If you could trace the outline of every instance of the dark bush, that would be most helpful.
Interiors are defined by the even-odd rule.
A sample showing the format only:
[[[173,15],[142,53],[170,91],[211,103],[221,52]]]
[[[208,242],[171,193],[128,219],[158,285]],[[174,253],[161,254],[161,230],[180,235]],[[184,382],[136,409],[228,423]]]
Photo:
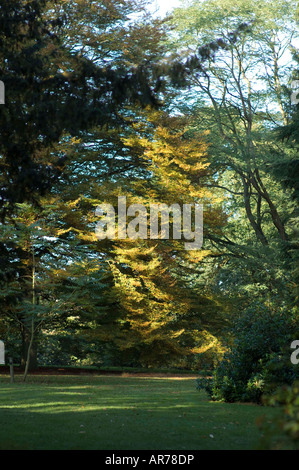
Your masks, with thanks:
[[[225,354],[223,359],[216,367],[211,379],[198,381],[198,388],[205,389],[213,400],[221,400],[229,402],[242,401],[260,402],[263,394],[275,391],[279,385],[292,384],[299,376],[299,366],[292,364],[290,359],[291,351],[290,346],[298,331],[298,326],[290,313],[282,309],[274,311],[262,304],[254,304],[239,317],[232,331],[234,340],[231,349]]]
[[[258,425],[263,434],[263,437],[260,444],[260,450],[299,450],[299,382],[295,382],[290,386],[286,385],[280,388],[272,395],[264,398],[265,405],[279,407],[281,413],[275,419],[270,422],[263,419],[258,423]]]

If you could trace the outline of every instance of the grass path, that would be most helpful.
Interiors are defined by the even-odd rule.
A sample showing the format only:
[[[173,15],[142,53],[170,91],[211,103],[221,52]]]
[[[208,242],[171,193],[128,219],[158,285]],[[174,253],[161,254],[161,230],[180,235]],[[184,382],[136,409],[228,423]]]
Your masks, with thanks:
[[[210,402],[205,394],[196,390],[194,378],[155,377],[74,376],[31,376],[27,383],[22,383],[20,378],[13,384],[9,384],[9,377],[4,376],[0,378],[0,449],[45,449],[56,450],[64,449],[143,450],[223,450],[254,449],[258,446],[261,436],[255,422],[264,415],[269,422],[279,410],[254,405],[215,403]]]

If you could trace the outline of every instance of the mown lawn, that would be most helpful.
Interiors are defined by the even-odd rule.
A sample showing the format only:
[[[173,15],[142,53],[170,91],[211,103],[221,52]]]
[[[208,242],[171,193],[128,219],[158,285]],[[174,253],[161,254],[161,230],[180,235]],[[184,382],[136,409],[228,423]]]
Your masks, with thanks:
[[[0,449],[87,450],[93,449],[114,450],[239,450],[246,449],[253,450],[260,445],[261,432],[255,423],[263,417],[270,422],[278,413],[278,409],[245,404],[230,404],[210,402],[205,394],[195,390],[195,378],[99,376],[31,376],[25,384],[20,377],[16,377],[16,382],[11,385],[7,376],[0,377]]]

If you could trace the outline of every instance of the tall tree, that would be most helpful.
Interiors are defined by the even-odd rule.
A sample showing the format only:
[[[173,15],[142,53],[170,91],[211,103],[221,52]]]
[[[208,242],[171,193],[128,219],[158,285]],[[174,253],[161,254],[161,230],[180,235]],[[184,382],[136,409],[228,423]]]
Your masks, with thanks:
[[[130,136],[123,139],[123,143],[132,154],[138,156],[143,165],[143,174],[133,173],[129,178],[124,174],[118,181],[116,186],[110,181],[98,188],[99,201],[112,204],[117,209],[117,196],[126,197],[126,204],[136,208],[136,214],[130,214],[127,229],[131,229],[126,240],[117,240],[118,228],[116,230],[116,240],[111,240],[112,247],[108,245],[108,253],[120,304],[123,311],[119,332],[112,340],[125,356],[130,355],[145,365],[170,364],[184,357],[193,359],[197,349],[206,343],[207,337],[205,330],[211,326],[213,317],[204,319],[204,308],[208,303],[204,295],[192,297],[195,281],[196,264],[206,256],[209,248],[196,245],[198,226],[194,227],[194,213],[189,228],[193,232],[194,251],[186,249],[184,235],[182,215],[184,205],[202,204],[204,208],[204,232],[210,229],[220,233],[225,220],[219,201],[204,187],[204,183],[211,179],[205,135],[188,133],[186,128],[189,121],[187,117],[170,117],[167,112],[151,112],[146,109],[143,119],[136,122]],[[172,212],[164,228],[169,234],[152,237],[151,226],[153,219],[152,208],[154,204],[159,205],[164,204],[169,210],[174,203],[180,210],[178,236],[174,236],[175,232],[175,216]],[[215,344],[215,337],[210,336],[209,345]],[[137,215],[137,221],[131,218]]]
[[[225,0],[218,2],[208,0],[203,2],[190,2],[187,7],[176,9],[171,20],[175,32],[169,44],[177,51],[174,55],[181,65],[183,80],[191,86],[183,102],[177,101],[178,110],[192,109],[197,119],[197,129],[208,129],[214,179],[211,186],[227,196],[226,212],[231,213],[225,237],[218,237],[210,232],[210,238],[215,247],[223,249],[228,256],[227,270],[221,269],[220,280],[223,289],[227,281],[228,291],[237,281],[245,293],[252,284],[251,292],[257,292],[257,285],[266,293],[279,294],[282,286],[290,281],[286,270],[282,276],[282,260],[290,235],[290,222],[293,206],[289,191],[284,191],[271,175],[269,169],[279,161],[293,159],[294,152],[274,139],[273,131],[277,126],[288,123],[289,96],[285,89],[292,65],[286,58],[294,40],[298,35],[295,19],[295,2],[250,2]],[[202,55],[202,44],[208,45],[205,61],[198,61]],[[240,25],[244,25],[238,36],[234,33]],[[281,18],[288,27],[283,27]]]
[[[25,275],[32,279],[43,279],[43,271],[51,257],[55,258],[55,246],[64,254],[72,247],[77,234],[82,245],[82,220],[77,219],[75,224],[73,195],[77,201],[82,189],[83,197],[88,195],[86,186],[62,195],[61,220],[52,212],[59,210],[59,192],[64,184],[75,183],[81,165],[85,166],[81,181],[90,182],[87,158],[76,162],[77,168],[71,165],[77,136],[88,136],[88,131],[95,129],[104,136],[108,128],[127,127],[127,123],[119,114],[128,103],[137,103],[142,106],[157,103],[155,85],[151,75],[134,53],[138,46],[132,46],[139,27],[149,39],[152,29],[158,32],[158,25],[143,24],[138,26],[137,14],[143,11],[144,5],[136,2],[111,1],[93,2],[91,10],[89,1],[65,2],[14,0],[1,6],[0,18],[1,30],[0,76],[6,87],[6,104],[0,109],[1,133],[0,151],[1,181],[0,207],[1,211],[1,261],[3,270],[1,290],[2,297],[18,317],[25,333],[24,352],[32,342],[32,331],[36,330],[32,314],[29,329],[24,316],[18,314],[36,291],[31,282],[31,295],[24,289],[23,272],[25,265],[30,271],[33,251],[35,256],[34,271]],[[40,236],[38,242],[39,255],[17,235],[27,224],[22,218],[19,204],[30,203],[25,212],[33,224],[39,224],[44,217],[45,237]],[[106,139],[110,155],[113,140]],[[52,236],[52,245],[49,249],[50,242],[45,235]],[[68,263],[71,258],[64,255],[64,263]],[[98,167],[101,166],[101,157],[97,156]],[[35,299],[34,304],[34,313],[38,310]],[[18,290],[18,296],[13,295],[14,289]],[[98,143],[95,133],[92,141]],[[133,38],[129,39],[131,26]],[[13,226],[17,233],[13,235]]]

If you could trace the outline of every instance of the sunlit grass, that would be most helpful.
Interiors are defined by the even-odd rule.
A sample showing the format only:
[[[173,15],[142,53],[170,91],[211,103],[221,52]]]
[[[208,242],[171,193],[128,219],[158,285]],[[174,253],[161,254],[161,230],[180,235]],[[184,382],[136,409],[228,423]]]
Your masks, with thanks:
[[[0,449],[75,449],[134,450],[147,449],[151,450],[242,449],[253,449],[257,447],[261,436],[255,421],[265,414],[267,420],[271,420],[278,410],[254,405],[211,403],[205,394],[197,392],[193,378],[147,378],[104,376],[82,376],[33,376],[24,384],[18,376],[15,383],[10,385],[8,377],[0,377]]]

